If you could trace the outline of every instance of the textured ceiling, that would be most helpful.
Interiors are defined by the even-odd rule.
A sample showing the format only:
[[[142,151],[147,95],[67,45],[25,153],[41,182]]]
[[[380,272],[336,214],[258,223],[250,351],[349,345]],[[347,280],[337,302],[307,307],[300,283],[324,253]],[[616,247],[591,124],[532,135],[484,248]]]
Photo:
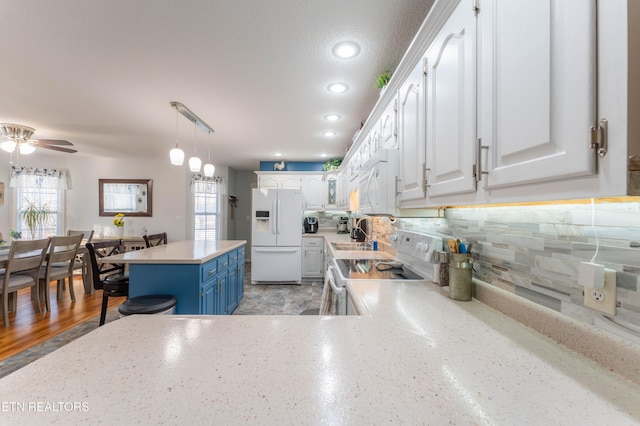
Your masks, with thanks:
[[[0,6],[3,40],[0,44],[0,122],[14,122],[36,128],[34,137],[66,139],[76,144],[77,155],[166,157],[176,138],[176,114],[168,102],[180,101],[216,130],[211,139],[213,164],[254,171],[260,160],[275,160],[273,152],[280,151],[286,161],[325,161],[317,155],[323,151],[331,157],[342,157],[361,121],[365,120],[379,96],[373,84],[379,73],[396,68],[432,4],[432,0],[251,0],[137,0],[1,0]],[[198,154],[206,160],[208,145],[206,134],[180,115],[179,140],[188,158],[193,151],[195,134]],[[343,61],[332,56],[331,49],[337,42],[348,39],[358,42],[363,50],[357,58]],[[325,87],[332,81],[346,81],[352,88],[345,94],[330,94]],[[322,118],[329,113],[341,114],[342,120],[331,124]],[[320,135],[327,129],[338,133],[330,139]],[[42,151],[32,155],[60,155]]]

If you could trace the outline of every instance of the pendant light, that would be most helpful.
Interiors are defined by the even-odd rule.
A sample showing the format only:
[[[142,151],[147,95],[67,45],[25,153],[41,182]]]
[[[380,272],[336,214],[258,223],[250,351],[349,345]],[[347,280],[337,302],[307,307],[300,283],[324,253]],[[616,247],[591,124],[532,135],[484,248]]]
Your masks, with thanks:
[[[174,148],[170,150],[170,161],[172,165],[179,165],[177,166],[183,165],[184,161],[184,151],[178,147],[178,141],[179,137],[178,126],[178,109],[176,106],[176,144]]]
[[[209,130],[208,135],[209,135],[208,152],[208,162],[204,165],[204,169],[203,167],[205,177],[214,177],[215,167],[211,162],[210,156],[211,150],[211,142],[210,138],[211,133]]]
[[[196,123],[194,123],[194,153],[192,157],[190,157],[189,162],[189,167],[191,172],[196,173],[200,172],[202,161],[197,157],[196,136],[196,129],[197,131]]]

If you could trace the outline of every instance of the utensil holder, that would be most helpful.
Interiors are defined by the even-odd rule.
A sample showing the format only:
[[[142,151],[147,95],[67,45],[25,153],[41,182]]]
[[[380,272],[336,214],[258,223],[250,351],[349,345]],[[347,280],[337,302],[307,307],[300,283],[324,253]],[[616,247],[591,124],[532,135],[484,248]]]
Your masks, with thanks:
[[[449,268],[449,297],[454,300],[461,301],[467,301],[471,300],[472,296],[471,286],[472,282],[472,266],[470,262],[470,255],[466,254],[452,253]]]

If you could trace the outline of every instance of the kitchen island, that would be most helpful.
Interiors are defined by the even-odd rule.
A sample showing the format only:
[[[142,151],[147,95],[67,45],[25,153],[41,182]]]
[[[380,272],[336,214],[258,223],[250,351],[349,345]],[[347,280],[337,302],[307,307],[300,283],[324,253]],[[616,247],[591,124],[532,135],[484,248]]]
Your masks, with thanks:
[[[446,290],[426,281],[353,281],[347,287],[356,295],[361,316],[322,317],[318,316],[130,316],[108,324],[0,380],[1,419],[8,424],[60,423],[151,424],[364,424],[623,425],[640,424],[640,387],[477,301],[456,302],[449,299]]]
[[[154,294],[166,294],[176,296],[176,314],[231,314],[244,295],[244,266],[245,240],[192,241],[188,240],[162,245],[103,258],[103,262],[119,263],[128,265],[130,282],[129,297],[133,297]]]

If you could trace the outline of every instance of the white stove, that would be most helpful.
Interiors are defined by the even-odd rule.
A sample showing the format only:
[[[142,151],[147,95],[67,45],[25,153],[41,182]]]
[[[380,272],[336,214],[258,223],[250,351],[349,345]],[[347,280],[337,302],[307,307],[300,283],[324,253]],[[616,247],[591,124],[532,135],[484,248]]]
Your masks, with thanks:
[[[390,236],[391,244],[396,251],[396,259],[334,259],[328,269],[325,278],[325,287],[330,286],[336,296],[335,315],[343,315],[351,313],[349,307],[349,301],[345,283],[349,280],[426,280],[431,281],[434,277],[434,253],[443,249],[443,241],[441,237],[433,235],[401,230]]]
[[[435,253],[443,249],[443,238],[430,234],[399,230],[396,233],[390,236],[391,244],[396,249],[396,259],[405,264],[428,280],[434,279],[434,271]]]

